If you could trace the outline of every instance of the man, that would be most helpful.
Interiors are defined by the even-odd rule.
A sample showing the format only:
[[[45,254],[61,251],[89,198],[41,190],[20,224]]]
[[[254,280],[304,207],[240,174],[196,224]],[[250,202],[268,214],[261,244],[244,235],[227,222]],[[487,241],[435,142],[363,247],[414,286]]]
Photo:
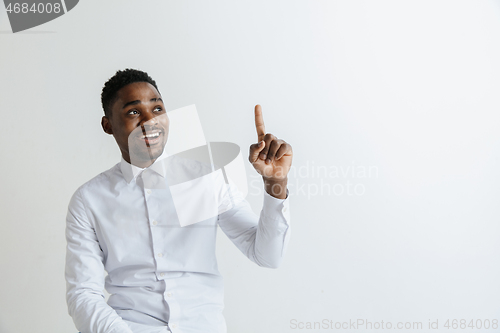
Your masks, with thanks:
[[[66,228],[67,247],[66,266],[67,296],[68,310],[81,333],[226,332],[226,327],[223,316],[223,286],[215,256],[216,229],[218,225],[234,244],[251,260],[261,266],[276,268],[281,263],[290,234],[287,192],[287,176],[292,160],[292,150],[290,145],[265,131],[261,107],[255,106],[255,120],[258,142],[250,146],[249,160],[259,174],[263,176],[265,190],[263,208],[259,217],[253,213],[247,201],[233,192],[232,205],[210,218],[187,226],[180,226],[167,173],[173,169],[181,169],[187,173],[202,168],[197,164],[189,163],[181,159],[174,159],[176,165],[164,163],[169,158],[164,151],[167,141],[169,124],[162,98],[155,82],[147,73],[131,69],[117,72],[105,85],[101,95],[103,108],[102,129],[116,140],[122,156],[121,162],[83,185],[74,194],[69,205]],[[102,291],[104,287],[111,295],[107,304]],[[157,183],[168,186],[148,186],[152,179]],[[219,191],[221,198],[227,195]]]

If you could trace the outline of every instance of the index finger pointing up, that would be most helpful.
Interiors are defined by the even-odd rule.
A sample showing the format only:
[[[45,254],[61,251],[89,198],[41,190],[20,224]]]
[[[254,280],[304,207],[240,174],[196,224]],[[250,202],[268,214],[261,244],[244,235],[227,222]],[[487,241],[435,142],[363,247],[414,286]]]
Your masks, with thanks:
[[[262,114],[262,109],[260,105],[256,105],[255,108],[255,124],[257,132],[259,142],[263,140],[266,133],[265,128],[264,122]]]

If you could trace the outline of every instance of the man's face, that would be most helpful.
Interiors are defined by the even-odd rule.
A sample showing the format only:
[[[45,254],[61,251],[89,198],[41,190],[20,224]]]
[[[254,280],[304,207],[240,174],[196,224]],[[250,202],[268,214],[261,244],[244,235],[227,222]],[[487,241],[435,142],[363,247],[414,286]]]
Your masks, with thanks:
[[[160,95],[154,86],[146,82],[136,82],[128,85],[119,90],[116,99],[111,107],[111,115],[109,118],[105,116],[102,120],[102,125],[105,132],[113,135],[122,153],[123,158],[128,162],[140,167],[146,167],[153,163],[162,153],[167,140],[169,123],[163,102]]]

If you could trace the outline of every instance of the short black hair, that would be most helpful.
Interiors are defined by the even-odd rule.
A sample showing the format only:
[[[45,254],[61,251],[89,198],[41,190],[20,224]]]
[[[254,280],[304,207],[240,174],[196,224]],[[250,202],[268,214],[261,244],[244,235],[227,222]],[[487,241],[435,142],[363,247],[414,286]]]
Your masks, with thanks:
[[[146,82],[152,85],[159,91],[155,81],[145,72],[138,70],[128,68],[124,70],[118,70],[113,77],[110,78],[105,84],[102,90],[101,97],[101,101],[105,116],[110,117],[111,115],[111,106],[115,99],[118,91],[127,85],[132,83],[139,82]]]

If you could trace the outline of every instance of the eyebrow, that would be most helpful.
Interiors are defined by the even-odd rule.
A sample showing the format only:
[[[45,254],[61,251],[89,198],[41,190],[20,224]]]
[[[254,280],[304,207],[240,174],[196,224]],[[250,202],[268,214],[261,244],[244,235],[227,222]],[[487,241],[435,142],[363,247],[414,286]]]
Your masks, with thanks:
[[[140,104],[143,103],[139,100],[135,100],[133,101],[132,101],[125,103],[123,107],[121,108],[123,109],[127,107],[127,106]],[[162,102],[164,101],[160,98],[153,98],[149,101],[151,102],[162,101]]]

